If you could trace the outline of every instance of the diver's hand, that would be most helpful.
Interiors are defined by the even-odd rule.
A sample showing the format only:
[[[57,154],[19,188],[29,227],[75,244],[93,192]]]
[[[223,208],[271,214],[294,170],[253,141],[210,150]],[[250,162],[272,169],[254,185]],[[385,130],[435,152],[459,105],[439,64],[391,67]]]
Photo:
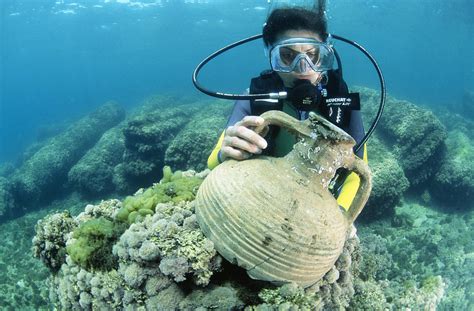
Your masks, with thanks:
[[[263,124],[265,120],[261,117],[257,116],[247,116],[234,125],[227,128],[224,135],[224,138],[220,152],[221,161],[224,161],[229,158],[237,160],[242,160],[247,159],[254,154],[260,154],[267,146],[267,141],[261,136],[254,131],[254,128]]]

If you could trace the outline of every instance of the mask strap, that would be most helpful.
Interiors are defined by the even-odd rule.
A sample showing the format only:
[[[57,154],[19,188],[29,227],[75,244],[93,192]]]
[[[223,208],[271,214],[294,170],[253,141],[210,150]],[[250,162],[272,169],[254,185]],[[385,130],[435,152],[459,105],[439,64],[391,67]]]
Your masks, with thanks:
[[[267,47],[264,47],[264,53],[265,57],[267,57],[268,59],[269,55],[269,50],[271,50]]]

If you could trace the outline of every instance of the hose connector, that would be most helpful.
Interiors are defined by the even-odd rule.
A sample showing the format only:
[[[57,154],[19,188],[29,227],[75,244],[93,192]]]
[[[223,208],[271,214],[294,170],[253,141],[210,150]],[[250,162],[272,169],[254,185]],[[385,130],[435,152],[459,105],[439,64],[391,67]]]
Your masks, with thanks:
[[[287,92],[283,91],[282,92],[274,93],[269,93],[269,98],[272,99],[283,99],[287,98]]]

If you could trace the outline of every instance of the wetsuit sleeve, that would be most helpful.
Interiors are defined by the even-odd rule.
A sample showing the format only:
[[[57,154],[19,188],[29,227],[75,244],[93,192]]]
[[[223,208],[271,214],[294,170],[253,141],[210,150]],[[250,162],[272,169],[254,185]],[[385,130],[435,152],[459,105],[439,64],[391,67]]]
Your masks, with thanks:
[[[251,114],[250,100],[237,100],[234,105],[232,112],[226,124],[226,128],[233,125],[239,121],[244,117]],[[213,150],[208,158],[208,169],[212,169],[219,165],[222,162],[220,158],[220,151],[224,137],[225,129],[220,136],[218,141]]]
[[[359,187],[360,183],[360,179],[358,175],[354,173],[350,173],[346,178],[343,183],[337,200],[338,204],[344,208],[345,210],[349,209],[354,199]],[[351,120],[349,126],[343,129],[356,140],[357,144],[362,140],[365,135],[365,133],[362,121],[361,112],[355,110],[351,112]],[[364,147],[359,150],[356,154],[359,158],[362,158],[367,164],[368,162],[366,143]]]
[[[248,100],[237,100],[234,104],[234,106],[231,114],[227,122],[226,127],[226,128],[233,125],[244,118],[244,117],[249,115],[251,114],[251,110],[250,101]]]
[[[211,169],[211,170],[217,166],[222,162],[220,158],[220,151],[224,137],[225,131],[223,131],[216,145],[208,158],[207,164],[209,169]]]

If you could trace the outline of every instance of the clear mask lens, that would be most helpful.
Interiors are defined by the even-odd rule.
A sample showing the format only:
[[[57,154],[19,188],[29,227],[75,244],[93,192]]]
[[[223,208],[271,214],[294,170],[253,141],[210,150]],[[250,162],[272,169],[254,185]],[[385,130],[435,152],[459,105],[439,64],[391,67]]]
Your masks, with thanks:
[[[273,70],[281,72],[290,72],[294,71],[300,73],[305,73],[312,70],[318,72],[326,71],[332,69],[334,58],[334,52],[332,48],[329,44],[324,43],[311,39],[294,38],[282,41],[276,44],[270,48],[270,61]]]

